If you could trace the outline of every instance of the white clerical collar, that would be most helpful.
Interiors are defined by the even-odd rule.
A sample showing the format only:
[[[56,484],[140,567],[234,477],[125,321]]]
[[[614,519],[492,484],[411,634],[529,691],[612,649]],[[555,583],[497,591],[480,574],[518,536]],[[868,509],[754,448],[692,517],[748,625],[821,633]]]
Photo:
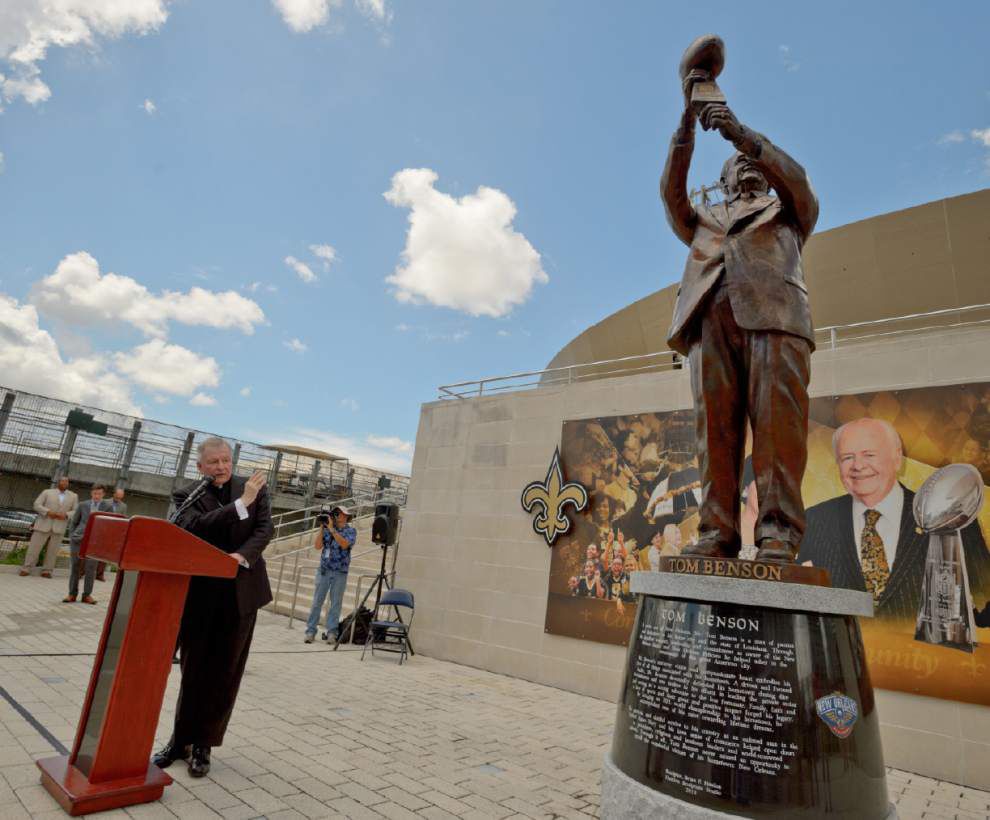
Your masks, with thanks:
[[[904,491],[900,483],[895,481],[893,486],[884,499],[872,507],[868,507],[861,501],[853,495],[853,514],[855,520],[862,522],[864,513],[869,509],[877,510],[881,516],[899,524],[901,515],[903,509]]]

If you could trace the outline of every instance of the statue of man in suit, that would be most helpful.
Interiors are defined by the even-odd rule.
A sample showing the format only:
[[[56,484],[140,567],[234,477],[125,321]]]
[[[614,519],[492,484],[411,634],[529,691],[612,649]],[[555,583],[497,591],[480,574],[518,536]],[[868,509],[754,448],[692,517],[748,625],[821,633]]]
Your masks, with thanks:
[[[807,457],[808,386],[813,332],[800,253],[817,220],[818,203],[803,167],[765,137],[742,124],[725,104],[709,103],[699,113],[703,127],[715,129],[737,149],[721,170],[725,202],[710,206],[693,207],[686,186],[698,116],[690,101],[693,84],[712,79],[706,71],[695,68],[684,77],[685,106],[679,127],[673,136],[661,182],[661,193],[669,222],[677,236],[690,247],[668,338],[670,348],[688,357],[696,416],[696,440],[702,492],[698,543],[684,548],[684,554],[734,558],[740,550],[740,484],[748,419],[753,433],[752,456],[759,508],[755,529],[758,560],[794,561],[806,524],[800,488]]]

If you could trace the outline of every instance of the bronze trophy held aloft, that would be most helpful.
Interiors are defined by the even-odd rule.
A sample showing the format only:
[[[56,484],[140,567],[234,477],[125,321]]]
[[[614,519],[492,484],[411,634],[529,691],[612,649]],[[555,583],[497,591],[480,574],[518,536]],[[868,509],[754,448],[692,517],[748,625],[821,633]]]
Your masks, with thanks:
[[[711,103],[727,103],[726,97],[715,81],[724,68],[725,60],[725,47],[721,38],[715,35],[704,35],[693,42],[684,53],[679,68],[679,73],[683,83],[693,71],[698,79],[692,83],[690,102],[696,114],[700,115],[705,106]],[[708,79],[701,79],[702,75]]]
[[[715,81],[725,63],[724,43],[712,34],[692,42],[679,65],[685,104],[680,123],[672,139],[661,182],[661,194],[672,230],[690,248],[668,337],[668,346],[688,358],[696,418],[696,440],[702,492],[698,543],[685,548],[682,554],[707,558],[734,558],[740,550],[740,489],[748,421],[753,433],[752,455],[759,509],[756,525],[757,560],[793,563],[806,525],[800,487],[807,459],[808,385],[814,337],[800,253],[817,220],[818,203],[803,167],[766,137],[739,122]],[[718,133],[736,149],[723,166],[721,183],[727,198],[720,204],[693,206],[687,191],[687,176],[693,151],[696,121]]]

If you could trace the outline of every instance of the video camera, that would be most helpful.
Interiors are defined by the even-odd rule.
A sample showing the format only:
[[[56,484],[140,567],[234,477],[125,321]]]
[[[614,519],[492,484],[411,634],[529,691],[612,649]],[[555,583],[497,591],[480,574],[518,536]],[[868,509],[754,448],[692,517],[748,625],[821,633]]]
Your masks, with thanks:
[[[329,527],[332,525],[334,516],[341,510],[341,507],[334,505],[332,506],[322,505],[320,511],[316,517],[317,525],[321,525]]]
[[[320,525],[329,527],[331,524],[331,518],[337,507],[331,507],[323,505],[316,517],[317,525]]]

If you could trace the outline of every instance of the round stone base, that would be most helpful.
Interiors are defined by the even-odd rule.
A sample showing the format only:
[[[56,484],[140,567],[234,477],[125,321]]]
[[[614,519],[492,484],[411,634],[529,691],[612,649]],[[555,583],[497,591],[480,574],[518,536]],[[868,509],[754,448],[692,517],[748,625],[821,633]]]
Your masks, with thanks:
[[[631,778],[616,767],[609,752],[605,757],[601,777],[601,797],[600,816],[602,820],[655,820],[659,818],[674,820],[718,820],[722,818],[735,819],[745,815],[730,814],[693,805],[650,788]],[[896,809],[892,804],[884,820],[897,820]]]

